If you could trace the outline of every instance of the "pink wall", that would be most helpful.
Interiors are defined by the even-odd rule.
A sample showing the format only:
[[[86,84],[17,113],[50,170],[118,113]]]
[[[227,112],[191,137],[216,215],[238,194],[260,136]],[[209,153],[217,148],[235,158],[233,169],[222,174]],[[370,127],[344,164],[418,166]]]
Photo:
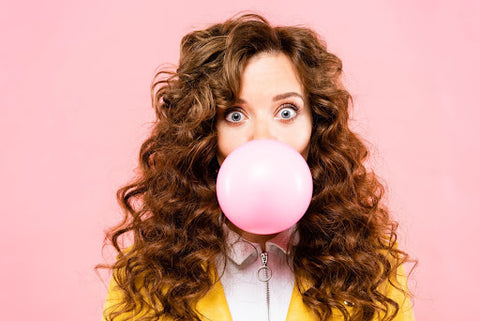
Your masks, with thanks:
[[[133,175],[138,149],[154,117],[149,102],[149,84],[155,68],[161,63],[177,61],[180,37],[195,27],[222,20],[241,10],[254,10],[267,15],[275,24],[306,24],[316,29],[327,40],[329,47],[343,59],[346,72],[345,80],[355,98],[354,126],[371,142],[373,150],[372,165],[389,185],[388,201],[393,212],[401,223],[401,245],[420,261],[411,285],[416,294],[415,308],[417,320],[470,320],[480,296],[478,292],[480,261],[476,247],[480,242],[479,223],[479,133],[478,84],[480,48],[479,1],[276,1],[273,7],[269,1],[247,0],[241,5],[226,4],[221,1],[173,1],[167,5],[160,1],[4,1],[0,3],[0,123],[2,152],[0,170],[2,207],[0,277],[0,308],[3,320],[99,320],[106,290],[93,271],[93,266],[103,260],[100,251],[104,229],[118,221],[120,212],[115,201],[115,190]]]

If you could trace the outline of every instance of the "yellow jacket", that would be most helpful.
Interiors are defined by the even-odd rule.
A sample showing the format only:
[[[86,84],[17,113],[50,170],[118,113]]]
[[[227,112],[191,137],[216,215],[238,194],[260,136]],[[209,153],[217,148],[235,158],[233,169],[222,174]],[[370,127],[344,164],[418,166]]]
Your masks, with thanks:
[[[232,321],[232,320],[221,282],[216,282],[210,291],[197,303],[197,310],[200,314],[201,320],[222,321]],[[287,314],[286,321],[299,321],[318,320],[315,316],[303,303],[302,297],[295,285],[292,295]],[[400,309],[394,321],[414,321],[413,311],[409,299],[404,297],[403,293],[398,290],[393,286],[389,286],[386,290],[386,295],[400,304]],[[104,309],[106,312],[116,304],[122,301],[122,293],[112,278],[110,284]],[[122,316],[122,320],[136,320],[137,316],[147,313],[147,311],[140,311],[139,313]],[[343,321],[344,319],[340,311],[334,310],[332,321]],[[399,275],[398,279],[401,285],[406,289],[406,281],[402,268],[401,271],[402,275]]]

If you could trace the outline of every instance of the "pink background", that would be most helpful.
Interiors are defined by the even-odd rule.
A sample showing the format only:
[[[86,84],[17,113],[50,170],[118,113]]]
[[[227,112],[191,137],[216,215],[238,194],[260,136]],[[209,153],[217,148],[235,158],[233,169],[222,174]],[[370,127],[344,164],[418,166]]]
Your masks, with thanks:
[[[1,147],[0,170],[2,208],[0,230],[0,308],[2,320],[99,320],[106,291],[105,286],[93,271],[94,265],[102,261],[101,248],[104,229],[118,222],[121,213],[115,199],[115,191],[133,175],[140,144],[147,134],[153,115],[149,99],[149,85],[156,67],[162,63],[177,63],[180,37],[190,31],[224,19],[241,10],[254,10],[265,15],[275,24],[304,24],[317,30],[326,40],[331,50],[343,59],[346,83],[355,99],[354,126],[370,143],[372,150],[371,164],[388,185],[388,204],[401,224],[401,246],[420,260],[410,284],[416,294],[415,307],[417,320],[471,320],[477,312],[480,262],[477,246],[480,242],[479,221],[479,131],[478,84],[480,48],[480,1],[270,1],[248,0],[238,5],[217,1],[103,1],[11,1],[0,3],[0,139]]]

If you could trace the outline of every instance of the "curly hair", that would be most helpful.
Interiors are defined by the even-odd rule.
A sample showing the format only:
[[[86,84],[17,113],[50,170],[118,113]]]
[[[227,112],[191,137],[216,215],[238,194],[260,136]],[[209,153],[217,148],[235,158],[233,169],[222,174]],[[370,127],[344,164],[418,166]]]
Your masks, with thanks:
[[[309,28],[285,26],[272,27],[262,16],[246,14],[186,35],[182,40],[179,65],[176,71],[161,70],[152,82],[152,102],[157,116],[150,136],[141,146],[139,158],[139,175],[129,184],[118,190],[117,198],[124,211],[124,220],[106,235],[118,252],[117,262],[112,266],[114,279],[123,292],[124,300],[118,310],[105,312],[106,320],[117,320],[122,313],[148,310],[149,314],[137,320],[155,320],[162,316],[180,320],[199,320],[194,305],[219,281],[210,272],[215,269],[215,257],[226,254],[225,241],[222,225],[225,219],[216,200],[215,185],[218,168],[216,123],[217,109],[231,106],[238,97],[242,72],[251,56],[266,52],[282,52],[291,59],[304,86],[312,112],[313,123],[308,160],[314,183],[313,197],[307,212],[297,224],[299,242],[291,247],[296,283],[306,305],[322,320],[331,319],[334,308],[340,310],[345,320],[372,320],[377,314],[390,321],[398,313],[400,305],[382,292],[382,285],[389,284],[404,292],[396,283],[397,270],[410,257],[396,247],[397,225],[380,201],[385,190],[374,173],[366,169],[363,163],[368,155],[367,147],[348,126],[351,97],[341,83],[342,61],[327,50],[326,44]],[[133,235],[133,243],[127,252],[120,243],[125,235]],[[347,310],[345,301],[353,308]]]

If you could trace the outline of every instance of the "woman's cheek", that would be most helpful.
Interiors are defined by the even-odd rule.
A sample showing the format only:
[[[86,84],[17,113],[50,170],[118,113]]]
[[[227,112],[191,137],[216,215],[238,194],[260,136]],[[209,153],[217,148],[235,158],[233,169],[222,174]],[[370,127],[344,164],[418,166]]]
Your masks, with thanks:
[[[223,126],[218,127],[217,146],[217,159],[220,165],[221,165],[224,160],[234,149],[242,144],[242,137],[240,133],[234,128],[230,128]]]

